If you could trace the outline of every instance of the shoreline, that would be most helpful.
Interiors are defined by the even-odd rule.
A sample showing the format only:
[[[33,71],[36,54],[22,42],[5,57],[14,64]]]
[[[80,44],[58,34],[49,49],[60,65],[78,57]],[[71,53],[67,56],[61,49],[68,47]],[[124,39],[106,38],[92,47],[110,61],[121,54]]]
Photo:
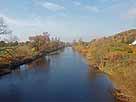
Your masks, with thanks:
[[[97,63],[94,64],[88,63],[91,62],[87,57],[84,52],[80,51],[80,50],[75,48],[75,47],[72,48],[80,54],[84,56],[83,57],[86,59],[88,66],[89,64],[89,67],[94,69],[95,70],[100,71],[106,73],[113,83],[114,88],[113,86],[114,89],[112,93],[115,98],[116,102],[134,102],[132,101],[131,100],[131,99],[133,100],[135,99],[132,99],[133,98],[127,95],[129,94],[124,92],[126,91],[123,87],[122,89],[120,85],[116,85],[118,84],[116,79],[114,75],[112,75],[107,72],[103,70],[102,71],[102,67],[101,69]]]
[[[17,67],[18,67],[24,64],[30,63],[43,56],[45,56],[53,52],[60,50],[64,48],[64,46],[62,47],[56,48],[52,50],[46,50],[48,51],[41,52],[34,56],[27,58],[19,60],[15,60],[8,64],[0,64],[0,76],[2,76],[8,74],[12,72],[12,70],[17,69]]]

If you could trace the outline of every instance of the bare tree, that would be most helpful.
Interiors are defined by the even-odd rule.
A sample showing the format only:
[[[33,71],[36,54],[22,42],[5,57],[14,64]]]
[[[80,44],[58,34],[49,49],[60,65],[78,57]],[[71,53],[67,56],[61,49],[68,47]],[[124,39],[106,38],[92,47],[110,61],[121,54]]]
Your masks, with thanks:
[[[7,25],[8,24],[5,24],[3,17],[0,17],[0,35],[11,34],[12,34],[12,31],[10,30],[9,29]]]
[[[0,17],[0,41],[2,36],[3,40],[1,41],[3,41],[5,45],[5,41],[6,42],[10,43],[8,42],[13,42],[17,41],[18,38],[17,37],[12,35],[12,31],[9,29],[7,25],[4,21],[3,17]],[[15,50],[15,47],[7,46],[8,45],[4,46],[4,45],[0,47],[0,53],[4,53],[0,55],[0,57],[3,61],[5,59],[9,61],[11,59],[15,58],[15,52],[14,54]]]
[[[3,39],[3,41],[10,43],[9,42],[15,42],[18,41],[18,37],[12,34],[12,31],[8,28],[8,25],[5,22],[3,17],[0,17],[0,35],[1,35],[1,37],[4,37]],[[4,36],[5,36],[5,37]]]

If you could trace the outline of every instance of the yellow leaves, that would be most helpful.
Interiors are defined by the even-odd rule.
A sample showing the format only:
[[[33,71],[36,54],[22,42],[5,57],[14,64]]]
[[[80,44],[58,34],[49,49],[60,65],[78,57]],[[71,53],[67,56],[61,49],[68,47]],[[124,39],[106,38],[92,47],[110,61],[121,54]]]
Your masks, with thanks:
[[[22,45],[24,46],[19,46],[16,50],[16,56],[23,56],[21,57],[28,56],[32,56],[32,48],[26,45]],[[34,48],[33,50],[35,50]]]
[[[35,52],[37,50],[34,48],[32,48],[32,52]]]
[[[92,64],[97,64],[101,69],[103,71],[111,75],[117,79],[119,81],[120,85],[123,84],[126,86],[129,91],[133,92],[132,95],[135,95],[136,98],[136,62],[136,46],[130,46],[129,44],[134,40],[136,40],[136,30],[131,30],[129,31],[120,33],[114,36],[109,37],[104,39],[104,38],[99,39],[89,43],[87,47],[85,45],[81,44],[77,44],[76,49],[81,52],[84,53],[86,53],[86,58],[87,58],[89,63]]]
[[[131,50],[132,50],[133,54],[136,54],[136,46],[130,46]]]

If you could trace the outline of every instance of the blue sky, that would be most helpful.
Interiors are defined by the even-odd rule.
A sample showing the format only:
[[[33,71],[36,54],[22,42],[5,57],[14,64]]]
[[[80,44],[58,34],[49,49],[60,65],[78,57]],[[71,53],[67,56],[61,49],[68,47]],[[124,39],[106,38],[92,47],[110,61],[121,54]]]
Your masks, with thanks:
[[[51,36],[57,36],[66,41],[72,41],[73,39],[77,39],[81,38],[88,41],[94,38],[103,37],[101,36],[106,36],[122,31],[136,28],[136,4],[135,0],[0,0],[0,16],[4,17],[5,21],[9,24],[9,28],[13,30],[13,34],[17,35],[20,39],[20,40],[24,40],[28,38],[29,36],[39,34],[42,32],[46,31],[50,32]]]

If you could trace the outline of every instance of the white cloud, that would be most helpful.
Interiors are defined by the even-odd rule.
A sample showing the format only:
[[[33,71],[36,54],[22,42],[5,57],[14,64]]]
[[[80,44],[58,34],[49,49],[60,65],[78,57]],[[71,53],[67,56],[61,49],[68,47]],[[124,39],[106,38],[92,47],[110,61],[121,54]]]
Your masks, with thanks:
[[[79,6],[81,5],[81,3],[77,1],[73,1],[74,5]]]
[[[133,8],[129,9],[127,14],[127,18],[132,18],[132,19],[136,18],[136,8]]]
[[[85,5],[78,1],[73,1],[73,4],[77,6],[79,6],[84,9],[92,12],[99,12],[100,11],[98,7],[89,5]]]
[[[104,2],[104,3],[108,1],[109,0],[99,0],[100,2]]]
[[[86,7],[85,5],[85,9],[86,9],[93,12],[99,12],[100,11],[99,8],[98,8],[95,6],[91,6],[87,5]]]
[[[22,27],[31,26],[38,26],[42,25],[42,21],[41,23],[40,20],[37,18],[39,17],[35,17],[34,19],[28,21],[26,20],[19,20],[15,18],[13,18],[3,14],[0,14],[0,17],[3,17],[5,22],[9,24],[7,25],[14,26]]]
[[[41,22],[44,22],[40,20],[39,17],[36,17],[30,20],[25,20],[13,18],[9,16],[2,14],[0,14],[0,17],[3,17],[4,20],[7,25],[8,25],[9,29],[11,29],[12,30],[14,35],[18,36],[21,41],[25,41],[28,40],[29,35],[32,33],[34,33],[35,29],[38,28],[36,29],[43,27],[44,27],[44,23]],[[48,24],[47,22],[46,24]]]
[[[115,2],[126,1],[124,0],[100,0],[100,2],[105,2],[103,3],[108,2]]]
[[[66,8],[62,6],[51,2],[43,2],[45,3],[41,3],[41,4],[43,7],[49,9],[47,10],[56,11],[64,10]]]
[[[5,22],[8,24],[10,30],[11,29],[13,32],[13,34],[18,36],[21,41],[25,41],[28,40],[29,35],[30,36],[39,34],[43,32],[44,31],[46,31],[54,33],[54,34],[51,35],[54,36],[60,36],[61,38],[63,37],[63,33],[61,32],[66,32],[70,31],[65,28],[70,28],[65,26],[67,25],[66,22],[64,22],[55,18],[50,17],[42,18],[38,16],[32,17],[32,19],[17,19],[10,16],[4,14],[0,14],[0,17],[3,17]],[[67,35],[66,37],[63,38],[67,39]]]

